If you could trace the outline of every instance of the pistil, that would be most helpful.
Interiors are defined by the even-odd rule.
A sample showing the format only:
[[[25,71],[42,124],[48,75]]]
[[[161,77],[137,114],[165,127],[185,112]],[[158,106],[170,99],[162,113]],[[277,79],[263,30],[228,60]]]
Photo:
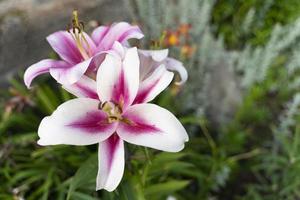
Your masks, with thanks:
[[[84,32],[84,23],[78,20],[78,14],[77,10],[74,10],[73,12],[73,16],[71,28],[69,27],[68,26],[68,31],[72,36],[74,40],[79,51],[84,59],[86,60],[90,58],[92,53],[88,42],[84,35],[83,30]],[[71,31],[72,29],[72,33]],[[86,49],[85,47],[86,45]]]

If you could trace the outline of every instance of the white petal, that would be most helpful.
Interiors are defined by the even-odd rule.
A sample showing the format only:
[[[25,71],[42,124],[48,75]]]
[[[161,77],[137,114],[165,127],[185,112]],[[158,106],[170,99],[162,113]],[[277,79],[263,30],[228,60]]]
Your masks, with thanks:
[[[175,59],[171,58],[167,58],[165,61],[166,68],[169,70],[178,72],[180,76],[181,80],[180,82],[176,82],[176,84],[181,85],[186,82],[188,78],[188,74],[186,69],[183,65],[183,63]]]
[[[108,32],[109,28],[108,26],[100,26],[96,28],[93,31],[91,36],[93,40],[96,44],[97,45],[99,44],[107,32]]]
[[[102,102],[108,101],[112,101],[119,104],[124,105],[124,109],[125,108],[132,103],[136,96],[139,85],[139,60],[136,48],[127,49],[123,60],[120,56],[115,56],[111,54],[107,54],[105,59],[100,66],[98,70],[97,77],[97,91],[100,98]]]
[[[110,101],[112,98],[112,94],[113,88],[116,83],[117,82],[121,72],[122,66],[122,62],[120,58],[115,56],[111,54],[107,54],[104,60],[100,66],[97,73],[97,79],[96,77],[97,83],[97,92],[99,97],[102,102]]]
[[[176,117],[172,113],[165,109],[156,105],[152,104],[136,104],[129,107],[123,116],[127,122],[120,122],[117,131],[118,135],[124,140],[128,142],[133,144],[140,145],[157,149],[165,151],[174,152],[178,152],[184,148],[184,142],[188,141],[188,136],[185,129]]]
[[[62,104],[54,111],[52,115],[44,118],[41,123],[38,130],[38,134],[40,138],[37,144],[44,145],[69,144],[76,145],[87,145],[97,143],[102,141],[106,139],[115,131],[117,124],[114,123],[110,124],[107,121],[107,115],[102,111],[98,109],[99,101],[93,99],[85,98],[76,98],[68,101]]]
[[[67,67],[60,68],[62,67],[53,68],[50,68],[50,73],[57,81],[58,82],[64,85],[65,84],[70,85],[68,84],[72,84],[78,81],[84,74],[87,70],[91,62],[92,58],[88,59],[73,66]]]
[[[104,189],[111,192],[112,191],[118,186],[122,178],[124,171],[125,164],[124,157],[124,144],[123,140],[120,139],[117,134],[114,134],[111,136],[106,140],[100,143],[99,142],[98,162],[99,162],[98,166],[97,183],[96,190]]]
[[[164,65],[160,65],[147,79],[141,82],[139,88],[138,93],[134,101],[134,104],[140,103],[144,103],[148,102],[152,100],[166,88],[171,82],[173,78],[174,74],[171,72],[167,71]]]
[[[98,95],[97,94],[96,81],[84,75],[80,80],[73,84],[69,85],[63,85],[62,87],[69,92],[77,97],[85,97],[95,99],[99,99]]]
[[[149,76],[157,67],[161,65],[163,61],[167,58],[168,53],[168,49],[165,49],[161,50],[138,50],[139,55],[140,59],[140,80],[144,80],[149,77]]]
[[[167,58],[168,54],[168,49],[156,50],[143,50],[139,49],[139,53],[145,55],[143,56],[151,57],[154,61],[159,62],[161,62]]]

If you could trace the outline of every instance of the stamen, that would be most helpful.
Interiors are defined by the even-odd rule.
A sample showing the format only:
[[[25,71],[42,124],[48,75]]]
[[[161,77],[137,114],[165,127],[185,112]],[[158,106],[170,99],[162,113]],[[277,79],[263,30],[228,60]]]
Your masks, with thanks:
[[[98,108],[100,109],[107,114],[108,117],[107,118],[108,123],[112,123],[114,122],[123,120],[122,115],[122,111],[119,106],[111,102],[107,102],[107,101],[103,103],[99,103]]]
[[[123,121],[122,122],[132,126],[135,126],[137,124],[132,121],[126,118],[123,118],[119,121]]]
[[[82,56],[85,60],[89,59],[92,55],[91,49],[89,44],[87,40],[84,35],[84,23],[78,19],[78,12],[79,11],[75,10],[73,12],[73,17],[71,27],[68,24],[68,31],[72,36],[75,42],[78,49]],[[70,32],[70,29],[72,29],[72,32]]]

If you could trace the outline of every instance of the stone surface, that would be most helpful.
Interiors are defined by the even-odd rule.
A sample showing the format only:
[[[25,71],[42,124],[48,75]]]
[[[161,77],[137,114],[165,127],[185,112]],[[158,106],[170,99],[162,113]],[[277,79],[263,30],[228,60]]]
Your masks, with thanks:
[[[84,22],[88,22],[91,20],[96,20],[102,23],[110,23],[110,22],[127,20],[129,16],[121,0],[85,0],[83,1],[73,0],[3,0],[0,3],[0,85],[2,88],[7,86],[7,80],[17,71],[23,69],[40,60],[47,57],[51,51],[51,48],[45,40],[46,36],[57,30],[65,29],[70,20],[71,14],[74,9],[78,9],[81,18]]]

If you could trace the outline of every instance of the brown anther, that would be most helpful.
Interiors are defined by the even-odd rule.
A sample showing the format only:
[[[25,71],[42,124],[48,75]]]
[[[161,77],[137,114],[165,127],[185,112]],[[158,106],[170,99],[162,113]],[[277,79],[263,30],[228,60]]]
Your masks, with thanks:
[[[117,107],[117,112],[122,113],[123,111],[121,106],[117,104],[116,109]]]
[[[66,30],[68,30],[66,31],[70,33],[71,24],[70,26],[70,24],[67,24]]]
[[[84,22],[80,21],[79,23],[80,25],[80,27],[83,31],[84,29]]]
[[[134,122],[126,118],[122,118],[121,121],[129,125],[133,125],[132,126],[136,125]]]
[[[108,105],[109,106],[107,101],[105,101],[105,102],[101,104],[101,109],[105,109]]]
[[[79,21],[78,16],[78,12],[79,11],[75,10],[73,12],[73,19],[71,21],[71,25],[68,25],[68,29],[72,28],[72,32],[75,34],[77,34],[76,31],[77,28],[78,34],[82,32],[84,29],[84,23],[81,21]]]
[[[118,117],[114,116],[110,116],[109,115],[108,120],[110,123],[118,120]]]
[[[103,109],[102,108],[102,102],[99,102],[98,107],[99,110]]]

